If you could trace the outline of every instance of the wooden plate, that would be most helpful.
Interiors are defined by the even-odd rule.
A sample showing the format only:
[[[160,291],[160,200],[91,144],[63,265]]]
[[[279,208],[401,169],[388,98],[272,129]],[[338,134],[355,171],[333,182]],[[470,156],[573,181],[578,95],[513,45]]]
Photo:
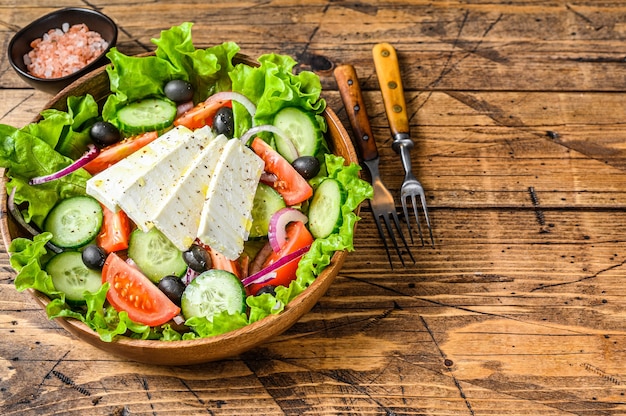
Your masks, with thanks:
[[[338,273],[348,253],[344,251],[335,253],[326,269],[319,275],[311,286],[288,304],[282,313],[269,316],[245,327],[222,335],[202,339],[170,342],[147,340],[137,340],[118,336],[114,342],[103,342],[98,335],[82,322],[72,319],[56,318],[57,322],[73,335],[90,344],[110,353],[140,362],[163,365],[186,365],[213,361],[237,355],[258,345],[290,328],[300,317],[307,313],[324,294]],[[66,110],[67,97],[91,94],[97,101],[102,102],[110,92],[108,76],[104,66],[73,83],[50,100],[45,107]],[[327,139],[333,153],[341,156],[348,162],[358,163],[357,156],[348,134],[336,115],[332,110],[327,108],[324,113],[328,126]],[[2,214],[0,228],[5,247],[9,247],[11,240],[19,236],[30,237],[7,213],[6,178],[3,174],[0,194]],[[30,290],[31,294],[44,310],[50,299],[38,291]],[[259,65],[243,55],[238,55],[235,61],[253,65]]]

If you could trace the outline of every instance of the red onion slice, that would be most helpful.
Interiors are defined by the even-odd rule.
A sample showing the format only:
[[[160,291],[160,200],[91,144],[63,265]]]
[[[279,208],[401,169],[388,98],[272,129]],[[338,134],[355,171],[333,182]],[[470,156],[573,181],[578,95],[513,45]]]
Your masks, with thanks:
[[[303,256],[312,246],[308,245],[282,257],[274,263],[270,265],[258,272],[253,274],[242,280],[242,284],[245,286],[248,286],[254,283],[259,282],[264,282],[270,279],[265,276],[269,274],[288,263]]]
[[[269,241],[274,252],[279,252],[280,248],[285,244],[286,238],[286,227],[291,222],[298,221],[306,224],[308,220],[307,216],[297,209],[287,207],[281,209],[273,214],[270,220],[268,235]]]
[[[89,144],[85,153],[78,159],[71,164],[64,168],[54,173],[47,175],[33,178],[29,180],[29,185],[36,185],[41,184],[55,180],[63,177],[73,172],[86,165],[90,161],[94,159],[100,152],[99,148],[93,144]]]
[[[41,233],[25,221],[21,213],[15,204],[14,199],[16,188],[14,187],[8,197],[7,202],[7,207],[10,213],[17,222],[27,231],[34,236]],[[46,242],[46,247],[57,254],[62,252],[63,250],[57,246],[50,242]]]
[[[190,110],[195,107],[193,101],[189,101],[177,105],[177,113],[176,117],[180,116],[189,110]]]
[[[256,107],[254,103],[243,94],[231,91],[222,91],[224,92],[219,92],[212,95],[205,100],[205,104],[209,105],[216,102],[220,102],[224,103],[228,101],[235,101],[244,106],[248,112],[251,116],[254,124],[254,116],[256,112]]]
[[[183,276],[182,280],[185,285],[186,286],[190,284],[200,273],[199,273],[188,267],[185,275]]]
[[[269,125],[263,125],[255,126],[251,128],[244,133],[240,139],[243,144],[247,144],[254,136],[261,132],[271,132],[271,133],[281,137],[286,145],[289,147],[289,153],[293,155],[298,155],[299,153],[296,148],[292,141],[283,130],[275,126],[267,124]]]
[[[172,319],[175,324],[179,325],[183,325],[185,322],[185,318],[180,314],[172,318]]]

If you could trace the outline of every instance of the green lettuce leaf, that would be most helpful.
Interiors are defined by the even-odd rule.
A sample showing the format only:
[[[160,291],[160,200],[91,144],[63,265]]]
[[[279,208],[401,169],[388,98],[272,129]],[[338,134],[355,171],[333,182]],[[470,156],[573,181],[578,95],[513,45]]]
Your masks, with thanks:
[[[301,108],[314,114],[319,129],[324,133],[328,127],[322,114],[326,106],[326,102],[321,96],[321,82],[317,75],[309,71],[303,71],[296,75],[292,71],[297,62],[289,56],[274,54],[266,54],[258,58],[259,66],[255,67],[239,64],[230,74],[232,81],[232,90],[240,93],[252,101],[257,106],[254,118],[254,125],[272,124],[275,116],[280,110],[288,106]],[[235,124],[235,137],[239,137],[252,126],[253,121],[244,107],[235,103],[233,109]],[[271,143],[271,135],[265,133],[262,137]],[[322,146],[321,152],[328,152],[327,148]]]
[[[157,46],[154,56],[126,56],[116,48],[112,48],[107,55],[112,64],[106,68],[110,81],[111,94],[105,103],[102,118],[117,125],[116,113],[124,104],[147,97],[164,95],[164,87],[167,82],[174,79],[180,79],[190,82],[194,87],[194,102],[198,103],[214,93],[231,89],[231,82],[228,74],[233,68],[232,59],[239,50],[239,46],[231,41],[205,49],[196,49],[193,44],[191,34],[192,23],[187,22],[162,32],[160,37],[151,41]]]

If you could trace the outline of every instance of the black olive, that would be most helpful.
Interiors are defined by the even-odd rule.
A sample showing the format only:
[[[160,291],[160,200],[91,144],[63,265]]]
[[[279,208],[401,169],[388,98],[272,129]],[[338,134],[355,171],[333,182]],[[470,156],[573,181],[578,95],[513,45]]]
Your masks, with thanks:
[[[183,293],[186,287],[180,278],[176,276],[169,275],[164,277],[160,280],[158,284],[158,288],[174,303],[179,306],[180,306]]]
[[[199,273],[201,273],[207,270],[211,267],[211,260],[209,254],[205,249],[198,245],[194,244],[187,250],[183,254],[183,258],[187,265],[193,270]]]
[[[233,138],[234,132],[234,121],[232,108],[228,107],[221,107],[217,112],[214,117],[213,124],[213,128],[217,134],[223,134],[229,139]]]
[[[82,252],[82,260],[85,265],[89,268],[94,269],[101,269],[104,265],[106,258],[106,253],[104,249],[96,245],[92,244],[85,247]]]
[[[191,101],[193,99],[194,91],[192,84],[186,81],[182,80],[175,79],[167,82],[164,88],[164,93],[166,97],[175,102],[179,103]]]
[[[297,172],[304,178],[308,180],[314,177],[319,173],[320,169],[320,164],[318,159],[313,156],[302,156],[295,159],[292,163],[292,165]]]
[[[275,296],[275,286],[271,285],[267,285],[262,287],[256,292],[255,296],[257,296],[261,295],[265,293],[272,294],[270,295]]]
[[[120,141],[122,137],[119,130],[112,124],[108,122],[104,121],[99,121],[94,123],[90,129],[90,137],[95,144],[100,147],[103,147],[114,144]]]

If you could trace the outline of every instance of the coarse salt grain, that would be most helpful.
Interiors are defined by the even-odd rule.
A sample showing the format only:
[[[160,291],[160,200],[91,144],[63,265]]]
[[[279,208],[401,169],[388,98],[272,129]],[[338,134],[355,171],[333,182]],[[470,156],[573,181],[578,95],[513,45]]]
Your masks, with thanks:
[[[40,38],[31,42],[32,50],[24,57],[24,61],[30,73],[38,78],[57,78],[70,75],[97,59],[108,47],[108,43],[96,31],[90,31],[85,24],[70,25],[64,22],[61,29],[51,29]]]

